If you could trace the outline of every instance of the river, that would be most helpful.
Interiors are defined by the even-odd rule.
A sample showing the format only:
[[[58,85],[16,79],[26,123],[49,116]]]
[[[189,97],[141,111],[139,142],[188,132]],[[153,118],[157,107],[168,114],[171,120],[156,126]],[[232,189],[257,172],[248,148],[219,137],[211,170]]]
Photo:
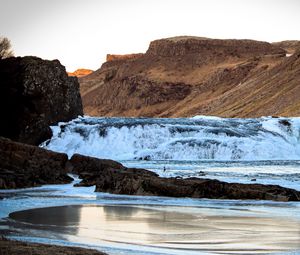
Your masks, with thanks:
[[[1,232],[13,238],[22,240],[97,248],[110,254],[300,254],[300,203],[292,202],[221,200],[135,196],[116,195],[94,192],[95,187],[72,187],[80,180],[75,176],[74,183],[65,185],[47,185],[36,188],[0,192],[6,198],[0,201]],[[52,127],[54,137],[40,145],[51,150],[67,153],[69,157],[76,153],[102,158],[109,158],[117,160],[129,167],[139,167],[149,169],[164,177],[176,176],[180,178],[193,177],[201,177],[217,179],[230,182],[274,184],[300,190],[300,118],[277,118],[267,117],[255,119],[228,119],[213,117],[198,116],[193,118],[167,119],[135,118],[101,118],[83,117]]]

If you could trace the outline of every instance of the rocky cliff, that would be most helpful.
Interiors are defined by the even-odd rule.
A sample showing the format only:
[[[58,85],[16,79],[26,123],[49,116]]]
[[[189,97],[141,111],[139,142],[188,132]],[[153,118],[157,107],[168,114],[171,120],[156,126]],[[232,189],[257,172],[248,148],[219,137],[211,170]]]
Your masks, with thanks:
[[[255,41],[251,40],[233,40],[235,39],[224,40],[204,38],[190,37],[177,37],[169,38],[158,40],[151,42],[146,54],[149,55],[167,57],[181,56],[185,56],[191,54],[196,55],[207,56],[207,58],[217,58],[222,55],[225,57],[227,56],[246,57],[260,56],[268,54],[284,54],[285,52],[277,47],[270,44],[266,42]]]
[[[62,66],[58,60],[50,61],[45,60],[35,57],[19,57],[5,59],[0,61],[0,113],[1,117],[0,136],[8,137],[16,141],[32,144],[38,144],[52,136],[49,126],[61,121],[67,121],[83,114],[78,81],[76,77],[68,77],[64,66]]]
[[[82,77],[92,73],[93,71],[94,70],[80,68],[73,72],[68,72],[68,75],[71,76]]]
[[[109,61],[124,60],[135,59],[140,57],[144,54],[140,53],[135,53],[137,54],[127,54],[123,55],[111,54],[107,54],[106,59],[107,63]]]
[[[0,137],[0,189],[17,188],[23,188],[37,186],[45,184],[56,184],[67,183],[73,180],[67,174],[65,166],[68,160],[68,158],[66,154],[52,152],[38,147],[15,142],[5,138]]]
[[[81,85],[81,89],[85,114],[99,116],[138,116],[161,117],[181,117],[199,115],[217,115],[225,117],[257,117],[263,115],[300,115],[300,99],[294,95],[300,94],[300,80],[297,42],[270,43],[250,40],[223,40],[183,36],[158,40],[151,42],[149,48],[145,54],[140,54],[133,58],[121,58],[104,63],[97,71],[79,79]],[[287,57],[287,53],[292,47],[295,51],[293,56]]]

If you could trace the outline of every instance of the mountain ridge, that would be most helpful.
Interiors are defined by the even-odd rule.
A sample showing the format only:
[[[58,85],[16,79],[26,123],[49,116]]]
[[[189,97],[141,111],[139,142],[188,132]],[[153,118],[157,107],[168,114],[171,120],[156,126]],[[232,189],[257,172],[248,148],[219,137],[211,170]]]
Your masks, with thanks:
[[[281,43],[272,43],[250,40],[227,39],[229,40],[182,36],[152,41],[145,54],[131,54],[112,59],[102,64],[101,68],[86,76],[79,78],[85,114],[97,116],[162,117],[187,117],[197,115],[215,115],[223,117],[257,117],[265,115],[279,115],[300,116],[300,100],[295,95],[300,94],[300,64],[298,58],[300,50],[297,50],[298,41],[285,41]],[[292,56],[286,57],[292,50],[294,52]]]

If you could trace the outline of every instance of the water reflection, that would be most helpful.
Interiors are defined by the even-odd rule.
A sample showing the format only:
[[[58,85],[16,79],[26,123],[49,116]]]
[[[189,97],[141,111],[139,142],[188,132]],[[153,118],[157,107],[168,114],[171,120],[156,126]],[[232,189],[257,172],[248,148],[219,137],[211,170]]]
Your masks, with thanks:
[[[162,207],[154,206],[148,208],[135,206],[107,206],[85,205],[83,206],[69,206],[35,209],[13,213],[9,216],[16,221],[29,224],[23,230],[23,234],[28,234],[28,229],[34,228],[41,230],[35,233],[40,236],[62,238],[74,242],[101,244],[116,246],[121,244],[149,247],[154,247],[163,251],[172,250],[186,254],[187,251],[206,251],[214,253],[265,254],[275,252],[300,249],[299,222],[288,219],[269,217],[265,215],[257,214],[257,216],[225,216],[221,214],[210,213],[209,209],[193,208]]]
[[[121,206],[105,206],[101,208],[103,208],[103,212],[107,220],[117,217],[120,220],[131,220],[131,218],[141,210],[140,208],[128,206],[129,207]]]
[[[54,232],[60,234],[78,235],[78,228],[80,221],[80,211],[78,206],[74,206],[70,205],[71,206],[52,207],[46,208],[41,208],[26,210],[18,212],[14,212],[9,215],[9,218],[13,220],[8,223],[18,232],[25,233],[35,233],[35,230],[39,230],[43,232],[46,237],[49,232]]]
[[[9,215],[12,219],[26,223],[30,223],[34,225],[38,224],[41,225],[64,226],[78,225],[80,218],[80,210],[78,210],[78,206],[74,206],[69,206],[53,207],[45,208],[41,208],[26,210],[19,212],[14,212]]]

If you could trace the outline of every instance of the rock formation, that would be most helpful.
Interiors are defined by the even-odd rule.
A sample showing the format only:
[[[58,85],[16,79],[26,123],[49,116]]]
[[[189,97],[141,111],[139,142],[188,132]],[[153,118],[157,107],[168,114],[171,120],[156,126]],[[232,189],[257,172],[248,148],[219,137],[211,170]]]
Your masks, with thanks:
[[[86,69],[80,68],[82,69],[77,69],[77,70],[71,73],[72,72],[68,72],[68,75],[71,76],[82,77],[92,73],[93,71],[94,70]]]
[[[211,39],[207,38],[187,37],[172,37],[174,38],[169,38],[158,40],[151,42],[149,47],[146,53],[147,55],[167,57],[181,56],[185,56],[191,54],[200,55],[212,59],[217,58],[213,55],[223,56],[225,58],[229,56],[242,57],[255,57],[267,55],[280,54],[284,54],[285,51],[266,42],[257,41],[251,40],[236,40],[232,39],[228,40]]]
[[[78,185],[85,186],[89,186],[96,185],[96,191],[118,194],[137,195],[181,197],[206,198],[219,199],[256,199],[282,201],[300,201],[300,192],[294,190],[273,185],[249,184],[227,183],[216,180],[195,178],[182,179],[174,178],[163,178],[152,172],[144,169],[127,168],[119,163],[109,160],[104,160],[75,154],[71,159],[72,171],[78,174],[84,180]]]
[[[300,49],[300,41],[294,40],[288,40],[284,41],[271,43],[274,45],[282,48],[287,51],[288,54],[292,54],[296,52],[296,51]]]
[[[137,54],[127,54],[123,55],[111,54],[107,54],[106,59],[107,62],[110,61],[124,60],[135,59],[140,57],[144,54],[140,53],[135,53]]]
[[[149,48],[145,54],[138,54],[134,57],[109,57],[107,62],[103,64],[101,68],[91,74],[79,79],[81,85],[80,89],[83,100],[85,114],[97,116],[138,116],[161,117],[185,117],[197,115],[216,115],[224,117],[258,117],[264,115],[286,115],[300,116],[300,98],[295,96],[300,94],[300,65],[298,60],[297,41],[277,43],[271,43],[248,40],[221,40],[205,38],[184,36],[158,40],[151,42]],[[285,57],[293,49],[293,56]]]
[[[78,174],[82,181],[78,186],[91,186],[96,185],[96,191],[107,192],[116,194],[161,196],[202,198],[225,199],[254,199],[284,201],[300,201],[300,192],[290,189],[272,185],[227,183],[216,180],[193,178],[186,179],[172,178],[162,178],[153,172],[143,169],[127,168],[115,161],[95,158],[76,154],[69,160],[66,154],[53,152],[38,147],[15,142],[5,138],[0,138],[0,189],[33,187],[45,184],[54,184],[67,183],[73,180],[66,174],[70,172]]]
[[[58,153],[46,150],[38,147],[15,142],[5,138],[0,137],[0,189],[17,188],[23,188],[37,186],[45,184],[58,184],[67,183],[73,180],[67,174],[66,169],[66,165],[68,158],[66,154]]]
[[[34,57],[19,57],[5,59],[0,61],[0,113],[2,121],[0,127],[0,136],[8,137],[16,141],[32,144],[38,144],[52,136],[49,126],[61,121],[68,121],[78,116],[83,114],[78,81],[76,77],[68,77],[64,66],[62,66],[58,60],[49,61]]]

